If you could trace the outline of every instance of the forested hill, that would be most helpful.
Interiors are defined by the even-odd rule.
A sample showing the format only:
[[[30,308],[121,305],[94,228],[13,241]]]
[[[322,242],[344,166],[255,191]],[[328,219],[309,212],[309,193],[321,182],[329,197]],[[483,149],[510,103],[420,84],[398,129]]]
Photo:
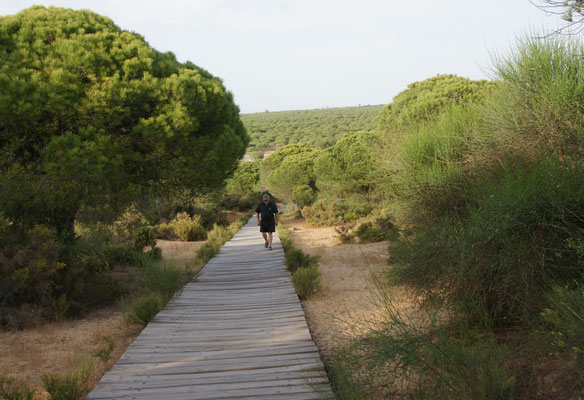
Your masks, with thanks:
[[[250,114],[241,114],[241,119],[246,127],[251,139],[248,151],[273,149],[281,147],[287,144],[305,142],[324,148],[332,146],[346,133],[358,131],[368,131],[373,130],[375,124],[374,120],[384,105],[368,105],[364,106],[308,110],[271,112],[266,112]]]

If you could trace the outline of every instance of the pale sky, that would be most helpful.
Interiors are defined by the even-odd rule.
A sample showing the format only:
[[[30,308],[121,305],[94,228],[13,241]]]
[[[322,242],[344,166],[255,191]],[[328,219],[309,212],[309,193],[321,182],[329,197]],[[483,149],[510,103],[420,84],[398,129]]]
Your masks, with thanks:
[[[118,27],[142,34],[152,47],[163,52],[172,51],[181,62],[190,61],[221,78],[243,113],[390,103],[395,95],[406,88],[409,83],[441,74],[454,74],[473,79],[484,79],[490,77],[493,54],[507,54],[516,42],[516,38],[533,32],[537,33],[548,32],[562,25],[559,16],[548,16],[527,0],[416,0],[138,0],[0,0],[0,15],[10,15],[36,4],[77,9],[88,9],[111,18]]]

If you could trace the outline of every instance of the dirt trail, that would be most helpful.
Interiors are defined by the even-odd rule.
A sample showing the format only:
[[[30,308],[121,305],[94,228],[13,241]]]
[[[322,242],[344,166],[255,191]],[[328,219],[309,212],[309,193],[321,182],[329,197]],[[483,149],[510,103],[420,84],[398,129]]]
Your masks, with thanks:
[[[309,254],[320,256],[319,269],[321,273],[322,291],[308,300],[302,303],[305,310],[310,330],[327,364],[331,363],[335,350],[346,344],[349,339],[360,334],[371,324],[378,323],[383,317],[383,307],[379,298],[375,281],[385,282],[384,273],[389,255],[389,241],[367,244],[341,244],[334,227],[310,227],[302,220],[287,220],[284,225],[289,229],[294,245]],[[390,295],[400,296],[400,289],[390,289]],[[409,303],[405,300],[397,303],[402,307],[410,307]]]

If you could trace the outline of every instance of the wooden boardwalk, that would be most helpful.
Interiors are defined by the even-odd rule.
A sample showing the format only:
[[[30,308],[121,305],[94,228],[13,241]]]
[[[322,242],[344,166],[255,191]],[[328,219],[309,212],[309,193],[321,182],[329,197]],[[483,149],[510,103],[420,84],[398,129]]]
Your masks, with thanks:
[[[163,400],[204,399],[311,399],[331,398],[331,391],[318,351],[309,333],[302,308],[291,284],[290,275],[285,266],[284,254],[279,240],[275,234],[272,252],[265,249],[254,217],[221,250],[219,254],[208,263],[196,280],[189,283],[147,326],[129,347],[112,369],[105,374],[99,383],[89,394],[87,399],[159,399]]]

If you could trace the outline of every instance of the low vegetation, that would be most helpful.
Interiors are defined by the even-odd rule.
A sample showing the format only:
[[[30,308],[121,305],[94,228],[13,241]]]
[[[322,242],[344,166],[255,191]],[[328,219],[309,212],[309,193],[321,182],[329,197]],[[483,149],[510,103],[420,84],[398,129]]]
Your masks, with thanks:
[[[318,257],[309,255],[295,247],[288,231],[286,227],[281,222],[278,231],[279,237],[285,253],[285,257],[287,268],[291,273],[292,282],[297,294],[301,300],[305,300],[317,292],[321,289],[320,278],[320,273],[318,269]]]
[[[289,144],[302,143],[308,143],[320,148],[326,148],[332,146],[345,134],[360,131],[372,131],[375,127],[375,119],[383,105],[366,105],[357,107],[333,108],[310,110],[267,112],[248,114],[242,114],[241,118],[251,138],[247,153],[254,153],[254,159],[261,159],[264,151],[276,149]]]

